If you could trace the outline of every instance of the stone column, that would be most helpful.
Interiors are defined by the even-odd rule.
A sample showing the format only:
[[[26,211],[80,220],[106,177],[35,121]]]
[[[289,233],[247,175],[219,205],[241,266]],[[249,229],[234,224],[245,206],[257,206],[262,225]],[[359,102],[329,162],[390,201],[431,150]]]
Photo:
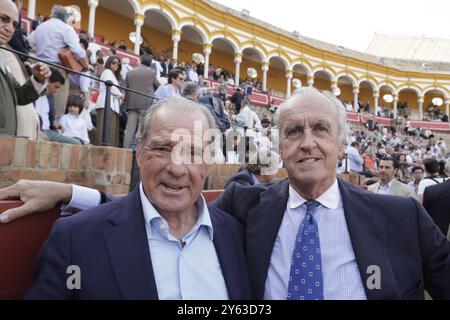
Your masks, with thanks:
[[[33,20],[37,17],[35,17],[36,11],[36,0],[30,0],[28,1],[27,16],[28,18]]]
[[[235,69],[235,86],[239,86],[240,84],[240,65],[242,61],[242,53],[235,53],[234,57]]]
[[[425,97],[421,96],[419,97],[418,98],[419,114],[419,119],[420,121],[423,120],[423,108],[424,98]]]
[[[206,79],[208,78],[209,64],[209,59],[211,52],[212,44],[205,44],[204,47],[204,51],[203,51],[205,59],[204,66],[204,79]]]
[[[289,97],[291,94],[291,84],[293,76],[293,70],[287,70],[286,73],[287,86],[286,93],[286,97]]]
[[[136,27],[135,34],[135,40],[134,53],[138,55],[139,55],[140,51],[140,46],[141,32],[142,24],[143,26],[145,16],[143,14],[137,13],[136,12],[134,23]]]
[[[173,59],[177,60],[178,54],[178,44],[181,38],[181,30],[172,30],[173,51],[172,58]]]
[[[359,91],[359,87],[355,86],[353,88],[353,108],[355,112],[359,109],[358,100]]]
[[[307,79],[307,86],[312,87],[314,83],[314,76],[308,76]]]
[[[393,97],[393,112],[394,118],[397,118],[398,111],[397,108],[398,101],[399,99],[398,94],[394,94]]]
[[[377,116],[378,102],[379,95],[379,91],[375,91],[373,92],[374,104],[374,115]]]
[[[337,81],[331,81],[331,91],[335,97],[336,95],[337,97],[338,90],[338,86]]]
[[[96,9],[98,6],[98,0],[90,0],[88,1],[89,11],[89,20],[88,29],[89,37],[90,37],[94,38],[95,26],[95,21]]]
[[[263,81],[263,91],[267,91],[267,73],[269,69],[269,62],[266,61],[262,63]]]

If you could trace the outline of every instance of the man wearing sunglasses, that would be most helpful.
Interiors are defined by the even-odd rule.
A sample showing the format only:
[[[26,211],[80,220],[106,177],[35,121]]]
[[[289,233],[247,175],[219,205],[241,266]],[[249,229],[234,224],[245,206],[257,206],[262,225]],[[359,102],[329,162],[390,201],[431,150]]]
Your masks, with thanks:
[[[46,87],[46,81],[51,75],[50,69],[45,65],[38,63],[32,66],[32,71],[33,75],[24,85],[20,86],[11,73],[2,58],[0,58],[0,134],[15,135],[17,127],[16,110],[16,105],[25,105],[36,100]],[[15,29],[18,25],[18,21],[19,13],[14,3],[9,0],[0,0],[0,47],[8,43],[14,33]]]
[[[180,92],[182,84],[184,83],[185,77],[183,70],[175,68],[170,71],[168,75],[168,83],[165,85],[159,87],[155,93],[155,97],[160,100],[161,100],[168,97],[176,96],[180,96]]]

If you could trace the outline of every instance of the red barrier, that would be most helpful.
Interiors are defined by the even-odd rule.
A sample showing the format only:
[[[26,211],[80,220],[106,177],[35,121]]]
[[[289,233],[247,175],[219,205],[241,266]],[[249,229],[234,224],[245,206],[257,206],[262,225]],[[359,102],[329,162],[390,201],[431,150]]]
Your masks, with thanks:
[[[42,245],[47,238],[53,224],[59,217],[59,208],[55,208],[47,212],[28,216],[7,224],[0,224],[0,300],[7,299],[22,299],[32,283],[34,266]],[[19,206],[23,203],[19,201],[0,201],[0,214],[8,209]],[[222,190],[207,190],[202,192],[208,203],[214,200],[221,194]]]
[[[59,210],[56,208],[45,213],[28,216],[8,224],[0,224],[0,299],[21,299],[24,295],[29,287],[32,283],[32,273],[38,254],[43,243],[47,237],[55,220],[59,217]],[[21,201],[0,201],[0,212],[21,205]]]

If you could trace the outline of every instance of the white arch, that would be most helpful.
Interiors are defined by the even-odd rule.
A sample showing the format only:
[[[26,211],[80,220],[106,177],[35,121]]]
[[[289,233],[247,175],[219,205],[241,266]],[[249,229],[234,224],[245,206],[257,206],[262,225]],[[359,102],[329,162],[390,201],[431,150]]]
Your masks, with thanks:
[[[127,1],[131,6],[133,9],[135,14],[140,13],[144,14],[143,13],[143,12],[146,12],[141,10],[139,0],[127,0]],[[104,0],[100,0],[102,1]],[[100,4],[100,1],[99,2]]]
[[[277,58],[282,61],[283,65],[284,64],[286,72],[288,70],[289,70],[290,65],[288,61],[281,55],[280,55],[277,53],[272,53],[269,57],[268,55],[266,62],[267,60],[270,64],[270,59],[273,58]]]
[[[353,87],[354,85],[355,87],[356,81],[351,75],[350,75],[346,73],[340,73],[342,74],[338,74],[336,77],[337,80],[336,80],[338,83],[340,78],[345,78],[349,79]]]
[[[134,13],[140,13],[141,11],[140,4],[138,0],[128,0],[128,3],[133,7]]]
[[[267,61],[266,56],[261,50],[256,47],[255,47],[251,44],[247,44],[247,45],[243,47],[239,50],[239,54],[240,52],[243,56],[244,50],[249,49],[251,49],[257,53],[261,60],[261,63]]]
[[[164,11],[160,6],[152,4],[149,4],[144,7],[140,12],[141,14],[145,16],[146,11],[154,11],[162,15],[166,18],[170,25],[172,30],[180,30],[182,29],[178,27],[175,17],[173,17],[171,13],[167,11]]]
[[[310,77],[312,75],[312,71],[311,70],[307,65],[300,62],[295,62],[297,63],[293,63],[291,68],[292,68],[293,71],[294,69],[297,65],[302,67],[306,72],[307,77]]]
[[[391,92],[391,93],[395,94],[396,92],[393,86],[389,84],[383,83],[379,85],[377,89],[379,91],[381,91],[381,88],[384,87],[388,87]]]
[[[183,27],[190,27],[194,29],[200,36],[202,40],[202,43],[205,44],[210,43],[206,31],[202,29],[199,25],[195,25],[193,22],[189,21],[186,21],[179,25],[179,30],[182,30]]]
[[[217,34],[211,38],[209,43],[212,45],[214,40],[220,39],[223,40],[229,44],[230,44],[233,49],[234,53],[237,53],[238,51],[238,47],[239,47],[236,42],[232,39],[223,34]]]
[[[399,95],[401,91],[406,90],[404,89],[409,89],[414,91],[417,95],[419,97],[424,96],[421,91],[420,92],[417,88],[408,86],[409,85],[405,85],[401,87],[397,90],[396,94]]]
[[[315,78],[315,74],[319,72],[322,72],[328,75],[330,81],[332,82],[336,81],[336,80],[332,72],[326,69],[320,68],[322,69],[318,69],[314,70],[313,75]]]
[[[361,83],[365,82],[369,84],[371,87],[373,91],[377,90],[377,87],[371,80],[367,79],[362,79],[358,82],[357,86],[360,87],[361,87]]]
[[[448,99],[448,94],[440,88],[430,88],[423,93],[424,98],[426,94],[431,91],[436,91],[440,92],[443,95],[444,99]]]

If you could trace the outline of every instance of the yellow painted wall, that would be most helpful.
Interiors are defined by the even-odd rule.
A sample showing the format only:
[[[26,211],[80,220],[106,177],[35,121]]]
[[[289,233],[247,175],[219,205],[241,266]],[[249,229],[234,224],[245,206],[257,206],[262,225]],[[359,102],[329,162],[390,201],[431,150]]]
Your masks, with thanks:
[[[416,93],[411,91],[406,92],[402,91],[399,95],[399,103],[402,103],[407,102],[410,109],[414,109],[418,110],[418,104],[417,100],[418,98]]]
[[[321,90],[331,91],[331,81],[329,80],[317,78],[314,78],[314,82],[313,86],[318,89]]]
[[[340,88],[341,92],[340,99],[344,102],[348,102],[352,104],[353,106],[353,95],[352,91],[353,89],[351,85],[343,84],[339,84],[338,82],[338,87]]]

